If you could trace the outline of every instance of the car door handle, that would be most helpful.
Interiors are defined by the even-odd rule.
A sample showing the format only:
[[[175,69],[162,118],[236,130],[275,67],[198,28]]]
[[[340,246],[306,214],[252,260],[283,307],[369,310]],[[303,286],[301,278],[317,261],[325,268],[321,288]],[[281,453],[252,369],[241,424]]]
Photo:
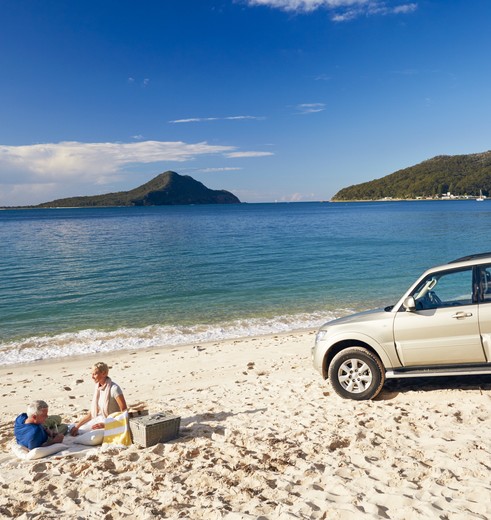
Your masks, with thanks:
[[[471,313],[458,312],[453,315],[452,314],[452,318],[461,319],[468,317],[472,317],[473,314]]]

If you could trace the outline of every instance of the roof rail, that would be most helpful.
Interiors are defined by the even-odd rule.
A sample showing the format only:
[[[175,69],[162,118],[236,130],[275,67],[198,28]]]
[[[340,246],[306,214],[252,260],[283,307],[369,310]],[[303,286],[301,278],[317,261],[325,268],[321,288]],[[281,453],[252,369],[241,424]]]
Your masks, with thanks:
[[[454,263],[472,260],[487,257],[491,257],[491,252],[484,252],[486,253],[481,253],[470,255],[453,260],[447,263],[450,263],[448,264]]]

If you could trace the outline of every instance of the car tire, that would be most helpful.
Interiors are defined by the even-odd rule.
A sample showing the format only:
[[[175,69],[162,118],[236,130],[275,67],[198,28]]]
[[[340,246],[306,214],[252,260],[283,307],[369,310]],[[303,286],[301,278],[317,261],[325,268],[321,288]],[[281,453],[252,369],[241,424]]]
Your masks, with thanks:
[[[367,400],[375,398],[383,387],[385,380],[385,371],[381,361],[377,356],[365,348],[361,347],[350,347],[339,352],[332,360],[329,367],[328,376],[334,390],[340,397],[356,400]]]

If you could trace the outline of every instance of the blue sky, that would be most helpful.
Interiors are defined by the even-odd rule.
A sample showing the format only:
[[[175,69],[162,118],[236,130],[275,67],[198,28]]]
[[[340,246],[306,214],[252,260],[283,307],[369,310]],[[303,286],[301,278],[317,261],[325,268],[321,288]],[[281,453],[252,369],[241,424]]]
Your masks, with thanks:
[[[186,0],[42,0],[0,0],[0,205],[34,204],[67,196],[96,194],[132,189],[167,169],[187,174],[215,189],[228,189],[247,202],[329,200],[340,188],[380,177],[438,155],[476,153],[490,149],[491,135],[491,30],[491,2],[487,0]]]

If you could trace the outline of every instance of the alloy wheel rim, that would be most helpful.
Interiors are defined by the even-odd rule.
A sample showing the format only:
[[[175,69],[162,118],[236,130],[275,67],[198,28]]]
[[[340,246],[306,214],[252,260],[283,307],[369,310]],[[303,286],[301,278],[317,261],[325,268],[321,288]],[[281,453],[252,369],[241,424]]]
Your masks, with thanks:
[[[342,363],[338,371],[338,381],[345,390],[351,393],[361,393],[368,389],[372,383],[373,377],[370,367],[363,361],[357,358],[353,358],[347,360]]]

